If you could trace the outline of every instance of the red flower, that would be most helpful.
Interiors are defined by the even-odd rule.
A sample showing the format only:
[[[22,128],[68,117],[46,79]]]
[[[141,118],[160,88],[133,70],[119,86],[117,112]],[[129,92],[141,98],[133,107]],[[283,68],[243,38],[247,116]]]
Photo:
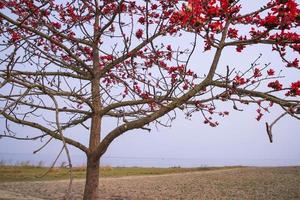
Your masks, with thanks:
[[[142,29],[138,29],[136,33],[137,34],[135,34],[138,39],[142,38],[143,34],[143,30]]]
[[[219,14],[219,7],[212,6],[208,8],[207,11],[207,15],[214,16],[218,16]]]
[[[158,6],[157,4],[153,4],[151,7],[152,10],[155,10],[159,7]]]
[[[254,70],[254,77],[257,78],[261,76],[262,76],[260,69],[256,68]]]
[[[267,16],[264,20],[261,21],[261,25],[269,29],[271,29],[275,27],[279,24],[278,18],[276,16],[272,16],[271,15]]]
[[[144,24],[145,22],[145,18],[144,17],[140,17],[138,20],[139,23]]]
[[[289,65],[286,66],[290,67],[293,67],[298,68],[299,66],[299,60],[296,58],[293,62],[287,64]]]
[[[61,24],[57,22],[53,22],[51,23],[54,28],[59,29],[61,28]]]
[[[238,36],[238,30],[230,28],[228,30],[228,37],[232,39],[239,37]]]
[[[243,78],[239,76],[236,76],[234,79],[234,80],[237,85],[241,85],[246,83],[246,80]]]
[[[217,32],[221,31],[223,27],[221,22],[217,21],[218,22],[211,23],[210,26],[212,30],[212,31],[216,31]]]
[[[225,10],[227,10],[229,6],[229,2],[228,1],[230,0],[220,0],[221,8]]]
[[[236,47],[236,51],[240,53],[241,51],[242,53],[242,51],[245,47],[245,45],[239,45]]]
[[[77,21],[79,17],[75,14],[75,12],[74,7],[73,7],[70,5],[68,5],[66,9],[66,10],[68,14],[71,18],[73,22]]]
[[[276,72],[272,69],[269,69],[267,72],[269,76],[273,76],[275,73]]]
[[[12,32],[11,35],[11,40],[12,42],[16,42],[21,39],[21,35],[20,37],[19,33],[15,32]]]
[[[92,54],[92,50],[88,47],[84,47],[83,50],[86,54]]]
[[[183,86],[183,90],[187,90],[189,88],[187,83],[186,82]]]
[[[277,90],[282,90],[282,84],[277,80],[273,82],[270,82],[268,85],[268,87],[273,88],[273,89],[279,91]]]
[[[66,55],[62,55],[63,62],[64,61],[68,62],[72,59],[70,57]]]
[[[286,96],[300,96],[300,81],[298,81],[291,84],[291,86],[290,91],[286,93]]]
[[[291,88],[294,89],[299,89],[300,87],[300,81],[298,81],[293,83],[292,82]]]
[[[100,59],[103,60],[110,61],[108,60],[113,60],[113,55],[108,55],[104,56],[100,56]]]

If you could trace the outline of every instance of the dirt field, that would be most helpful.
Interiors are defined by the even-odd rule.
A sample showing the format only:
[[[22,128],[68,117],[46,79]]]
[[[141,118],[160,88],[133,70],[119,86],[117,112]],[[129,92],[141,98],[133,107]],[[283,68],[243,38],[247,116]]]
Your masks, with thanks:
[[[183,200],[202,199],[208,200],[217,199],[226,199],[231,200],[235,199],[242,200],[250,199],[287,200],[300,200],[300,167],[288,167],[286,168],[247,168],[229,169],[212,171],[150,176],[136,176],[117,178],[103,178],[99,187],[101,199],[122,200],[162,200],[179,199]],[[43,182],[20,182],[0,183],[0,199],[36,200],[47,199],[62,199],[69,181],[45,181]],[[83,188],[84,180],[76,180],[73,186],[74,190],[74,199],[82,199]]]

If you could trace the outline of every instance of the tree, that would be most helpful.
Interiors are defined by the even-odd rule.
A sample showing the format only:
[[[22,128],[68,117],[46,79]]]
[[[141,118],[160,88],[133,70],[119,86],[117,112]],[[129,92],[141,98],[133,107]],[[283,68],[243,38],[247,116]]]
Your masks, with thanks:
[[[69,146],[73,146],[86,153],[87,159],[87,167],[84,199],[96,199],[99,180],[99,160],[114,139],[133,129],[150,130],[148,125],[153,123],[167,125],[174,119],[176,112],[182,111],[190,118],[194,112],[202,113],[204,123],[214,127],[219,123],[213,119],[216,115],[227,116],[229,111],[218,111],[217,104],[221,101],[233,104],[233,109],[239,110],[237,104],[257,104],[258,121],[273,104],[281,106],[285,113],[273,123],[265,126],[272,142],[272,127],[283,115],[288,114],[299,119],[300,101],[296,99],[300,96],[300,81],[293,81],[283,86],[289,78],[281,75],[278,70],[294,70],[296,74],[299,69],[300,36],[297,30],[300,23],[300,12],[296,0],[271,0],[264,6],[257,4],[257,10],[246,13],[242,11],[242,3],[238,0],[191,0],[183,2],[177,0],[151,1],[98,0],[61,2],[52,0],[27,0],[5,1],[0,0],[1,76],[0,112],[6,124],[6,131],[0,136],[28,140],[40,138],[56,139],[62,141],[67,152]],[[224,49],[234,47],[237,55],[250,45],[260,48],[264,45],[282,58],[281,69],[272,68],[271,64],[259,66],[258,59],[253,62],[249,68],[236,69],[219,61]],[[212,51],[214,55],[208,71],[201,71],[201,60],[195,68],[189,63],[199,46],[203,46],[204,51]],[[65,132],[70,129],[75,133],[78,126],[84,126],[89,136],[89,144],[85,145],[72,136],[64,136]],[[9,127],[17,124],[32,128],[38,135],[30,137],[16,135]],[[111,132],[101,134],[102,120],[105,117],[118,120],[118,124]],[[175,44],[174,39],[184,41],[182,45]],[[217,68],[222,68],[223,74],[216,73]]]

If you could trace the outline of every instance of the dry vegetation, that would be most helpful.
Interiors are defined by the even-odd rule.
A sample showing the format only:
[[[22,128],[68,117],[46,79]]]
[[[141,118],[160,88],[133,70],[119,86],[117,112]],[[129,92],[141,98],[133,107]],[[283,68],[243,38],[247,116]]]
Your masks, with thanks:
[[[16,166],[8,166],[2,165],[0,168],[0,182],[30,181],[36,181],[63,180],[69,178],[69,169],[62,167],[56,167],[51,169],[45,176],[41,176],[48,171],[48,168],[39,166],[26,165]],[[224,167],[220,168],[216,167],[210,167],[188,168],[173,167],[169,168],[161,168],[129,167],[120,167],[102,166],[100,170],[101,177],[120,177],[124,176],[147,175],[157,175],[173,173],[193,172],[198,171],[216,170],[221,169],[225,169]],[[73,167],[73,174],[75,179],[84,179],[86,167]],[[228,168],[237,168],[235,167],[225,167]]]
[[[101,195],[101,199],[128,200],[153,199],[200,199],[240,199],[250,199],[287,200],[296,200],[300,199],[300,167],[264,168],[240,168],[211,170],[174,174],[170,174],[151,176],[132,176],[103,178],[99,188]],[[61,181],[46,181],[24,182],[6,182],[0,183],[0,191],[9,191],[28,195],[42,199],[62,199],[65,190],[67,186],[67,181],[63,180]],[[74,195],[75,199],[82,199],[82,195],[84,183],[83,180],[77,180],[74,184]]]

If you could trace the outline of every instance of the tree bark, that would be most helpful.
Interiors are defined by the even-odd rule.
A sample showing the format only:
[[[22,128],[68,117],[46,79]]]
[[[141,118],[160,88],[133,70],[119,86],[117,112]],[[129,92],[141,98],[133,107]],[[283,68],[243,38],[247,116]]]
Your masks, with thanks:
[[[86,200],[96,200],[98,197],[99,174],[99,172],[100,157],[96,155],[95,150],[96,150],[100,143],[101,123],[101,118],[99,114],[101,109],[100,90],[100,79],[96,76],[92,81],[92,86],[91,90],[92,94],[92,98],[93,112],[91,122],[91,126],[89,142],[89,147],[87,155],[87,163],[86,180],[83,199]]]
[[[96,156],[96,155],[95,151],[98,146],[100,142],[101,122],[101,118],[99,115],[100,109],[101,111],[101,106],[99,84],[99,79],[95,78],[92,82],[92,93],[93,113],[91,123],[91,128],[89,142],[89,151],[87,154],[87,163],[86,180],[84,192],[84,200],[94,200],[98,198],[99,173],[100,156]]]
[[[98,193],[99,179],[99,166],[100,160],[95,158],[94,156],[88,156],[87,160],[87,164],[86,179],[84,193],[83,199],[86,200],[94,200],[98,199],[99,195]]]

